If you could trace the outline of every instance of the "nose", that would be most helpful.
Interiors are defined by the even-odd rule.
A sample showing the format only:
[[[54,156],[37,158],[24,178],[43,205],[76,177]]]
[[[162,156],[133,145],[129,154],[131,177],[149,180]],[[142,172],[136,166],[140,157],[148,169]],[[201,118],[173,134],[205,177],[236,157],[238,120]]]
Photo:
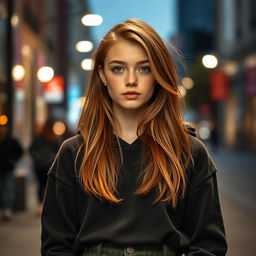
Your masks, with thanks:
[[[126,86],[137,86],[137,80],[136,71],[132,71],[130,70],[127,75],[126,82]]]

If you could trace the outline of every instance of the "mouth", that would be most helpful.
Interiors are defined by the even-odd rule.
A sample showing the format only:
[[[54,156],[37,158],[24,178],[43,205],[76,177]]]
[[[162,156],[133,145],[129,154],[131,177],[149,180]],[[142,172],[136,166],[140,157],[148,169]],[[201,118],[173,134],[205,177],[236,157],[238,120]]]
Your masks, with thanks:
[[[123,93],[123,95],[140,95],[140,93],[133,91],[130,91]]]
[[[140,94],[140,93],[133,91],[128,91],[130,92],[123,93],[123,95],[126,99],[130,100],[134,100],[138,98]]]

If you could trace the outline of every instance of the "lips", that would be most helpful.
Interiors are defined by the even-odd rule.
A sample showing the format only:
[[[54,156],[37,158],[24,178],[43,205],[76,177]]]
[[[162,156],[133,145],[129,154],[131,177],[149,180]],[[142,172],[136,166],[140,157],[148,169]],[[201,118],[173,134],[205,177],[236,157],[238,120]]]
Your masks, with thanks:
[[[141,94],[135,91],[129,91],[124,93],[123,92],[123,97],[124,95],[125,99],[130,100],[136,100],[139,96]]]
[[[122,94],[125,95],[139,95],[141,94],[135,91],[129,91]]]

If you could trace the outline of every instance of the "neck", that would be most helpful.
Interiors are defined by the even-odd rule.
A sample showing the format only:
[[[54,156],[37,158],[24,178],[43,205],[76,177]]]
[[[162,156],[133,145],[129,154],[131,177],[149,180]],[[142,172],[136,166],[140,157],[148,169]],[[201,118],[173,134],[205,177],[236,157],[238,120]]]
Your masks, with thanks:
[[[116,108],[114,106],[113,110],[117,121],[117,123],[114,129],[114,133],[121,138],[127,140],[133,140],[137,138],[137,134],[138,120],[140,115],[140,111],[136,110],[131,110]]]

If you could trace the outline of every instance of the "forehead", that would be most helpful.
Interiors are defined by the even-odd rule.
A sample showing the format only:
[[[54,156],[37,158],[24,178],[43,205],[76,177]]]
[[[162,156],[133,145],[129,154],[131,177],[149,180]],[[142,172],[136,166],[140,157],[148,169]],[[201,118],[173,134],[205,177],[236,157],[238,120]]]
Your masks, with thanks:
[[[123,61],[128,63],[131,62],[139,62],[143,60],[148,60],[148,59],[147,55],[144,49],[139,45],[133,42],[132,42],[125,40],[120,40],[112,45],[109,49],[105,59],[105,62],[110,62],[114,60],[118,60]]]

